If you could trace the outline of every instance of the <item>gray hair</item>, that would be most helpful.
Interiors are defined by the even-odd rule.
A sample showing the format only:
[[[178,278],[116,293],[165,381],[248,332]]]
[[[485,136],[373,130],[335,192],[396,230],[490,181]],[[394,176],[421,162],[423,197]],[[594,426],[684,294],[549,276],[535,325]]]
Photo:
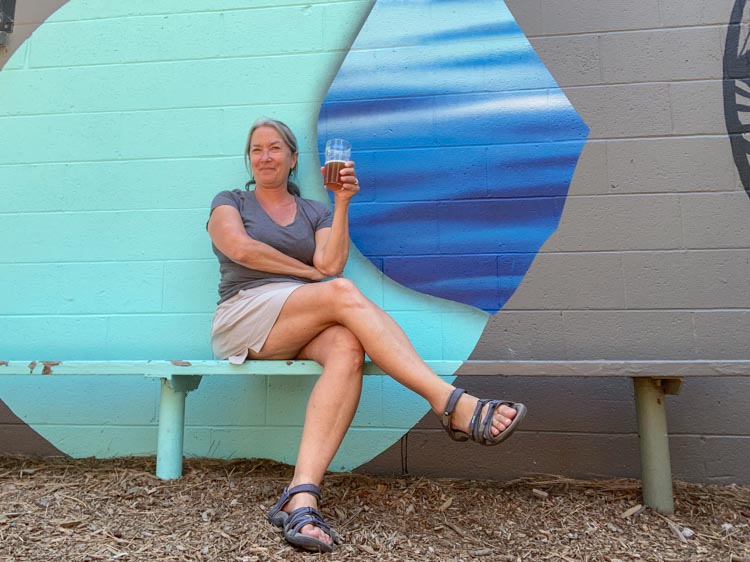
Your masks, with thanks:
[[[252,176],[252,170],[249,156],[252,135],[259,127],[270,127],[276,130],[282,138],[293,154],[298,153],[298,145],[296,137],[289,127],[284,122],[266,117],[260,117],[252,125],[248,134],[244,154],[244,159],[246,167],[252,178],[245,185],[246,190],[249,190],[250,186],[255,184],[255,180]],[[287,188],[288,192],[296,196],[301,196],[299,187],[293,181],[288,181]],[[289,173],[289,178],[296,176],[297,168],[297,162]]]

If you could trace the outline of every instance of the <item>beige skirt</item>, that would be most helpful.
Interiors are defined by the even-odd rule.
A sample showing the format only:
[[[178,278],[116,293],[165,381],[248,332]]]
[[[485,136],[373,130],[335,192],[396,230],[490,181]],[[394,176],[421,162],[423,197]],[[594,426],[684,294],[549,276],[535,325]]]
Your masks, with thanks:
[[[211,342],[214,355],[220,359],[227,359],[234,364],[241,364],[246,360],[249,348],[256,352],[261,350],[287,299],[291,293],[304,284],[295,282],[277,282],[246,290],[242,290],[219,305],[214,313],[211,332]]]

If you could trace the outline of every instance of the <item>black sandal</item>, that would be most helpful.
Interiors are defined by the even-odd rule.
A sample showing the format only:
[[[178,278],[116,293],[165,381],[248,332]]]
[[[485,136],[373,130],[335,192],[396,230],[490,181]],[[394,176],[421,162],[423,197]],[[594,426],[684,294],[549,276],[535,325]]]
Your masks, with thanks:
[[[318,510],[312,507],[301,507],[288,514],[282,509],[293,495],[300,493],[310,493],[320,502],[322,496],[319,487],[312,484],[302,484],[291,488],[285,488],[280,498],[268,513],[268,520],[274,525],[282,528],[285,540],[292,545],[306,550],[318,552],[331,552],[334,547],[316,538],[303,534],[299,531],[306,525],[310,524],[319,528],[331,537],[334,545],[341,544],[341,537],[326,523]]]
[[[456,441],[464,441],[471,440],[486,446],[494,446],[505,440],[514,432],[526,414],[526,408],[523,404],[502,400],[479,399],[469,425],[469,433],[453,429],[451,425],[451,419],[458,401],[465,390],[457,387],[452,393],[447,402],[441,420],[441,424],[451,438]],[[497,435],[491,434],[492,418],[500,405],[506,405],[516,410],[516,415],[509,426]],[[481,417],[482,410],[485,405],[489,405],[485,417]]]

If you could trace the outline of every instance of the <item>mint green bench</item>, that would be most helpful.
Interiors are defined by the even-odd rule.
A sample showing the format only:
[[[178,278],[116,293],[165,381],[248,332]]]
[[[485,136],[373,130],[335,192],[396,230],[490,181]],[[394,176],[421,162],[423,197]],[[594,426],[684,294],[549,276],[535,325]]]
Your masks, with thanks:
[[[602,377],[628,377],[633,378],[641,457],[641,473],[644,503],[662,513],[673,513],[674,509],[665,397],[679,393],[683,379],[687,377],[750,376],[750,361],[741,360],[711,361],[492,361],[473,360],[463,361],[426,361],[439,376]],[[0,361],[0,375],[39,376],[89,375],[96,376],[119,375],[135,375],[162,380],[158,429],[156,475],[163,479],[175,479],[182,475],[185,403],[186,394],[197,389],[204,376],[282,376],[319,375],[322,369],[317,363],[309,361],[284,361],[274,360],[248,361],[238,366],[215,360],[184,361]],[[370,362],[365,367],[365,375],[383,375],[382,371]]]

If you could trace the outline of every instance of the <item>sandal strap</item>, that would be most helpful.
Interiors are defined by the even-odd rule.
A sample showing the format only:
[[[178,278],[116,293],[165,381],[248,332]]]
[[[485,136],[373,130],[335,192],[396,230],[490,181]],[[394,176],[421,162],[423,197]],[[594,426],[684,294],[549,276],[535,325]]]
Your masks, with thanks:
[[[465,390],[461,388],[456,388],[451,394],[446,404],[441,420],[442,426],[451,438],[456,441],[465,441],[469,439],[469,436],[460,431],[454,430],[451,426],[451,419],[458,401]]]
[[[481,417],[481,412],[484,406],[492,401],[486,399],[478,399],[475,409],[469,423],[469,430],[473,441],[480,443],[484,443],[483,433],[488,420],[491,422],[494,411],[491,407],[487,409],[487,415],[483,420]]]
[[[298,533],[303,526],[310,524],[316,526],[330,536],[332,532],[331,528],[324,520],[320,512],[316,509],[312,507],[301,507],[291,512],[285,523],[284,528],[285,532]]]
[[[303,549],[321,552],[331,552],[335,545],[340,545],[342,541],[341,537],[326,523],[319,511],[311,507],[303,507],[295,510],[291,513],[284,523],[283,528],[284,539],[291,544]],[[306,525],[311,525],[317,527],[325,533],[331,538],[332,544],[330,545],[319,539],[311,536],[302,534],[301,529]]]
[[[274,518],[283,508],[294,495],[301,493],[308,493],[314,496],[320,502],[322,498],[321,491],[319,487],[313,484],[301,484],[291,488],[285,487],[281,495],[275,505],[271,509],[268,514],[269,520]]]
[[[304,484],[301,484],[288,489],[287,492],[288,496],[290,497],[299,493],[307,493],[311,494],[316,497],[316,499],[320,501],[322,498],[322,494],[320,488],[316,485],[308,483]]]

